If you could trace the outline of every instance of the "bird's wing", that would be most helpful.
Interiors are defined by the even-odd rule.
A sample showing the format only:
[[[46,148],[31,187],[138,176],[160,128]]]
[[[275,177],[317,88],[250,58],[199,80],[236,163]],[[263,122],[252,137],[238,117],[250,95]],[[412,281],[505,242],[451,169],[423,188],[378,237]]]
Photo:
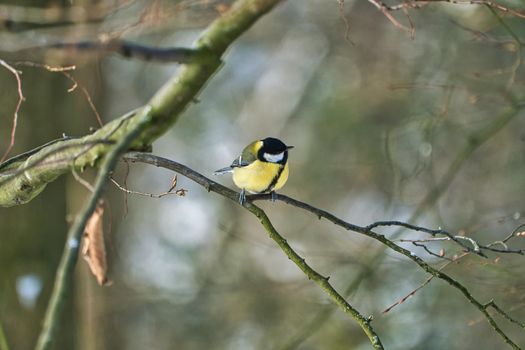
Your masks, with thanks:
[[[236,168],[243,167],[249,165],[253,160],[252,161],[248,161],[241,155],[232,162],[230,166],[214,171],[214,175],[222,175],[224,174],[233,172],[233,169]]]
[[[260,146],[261,141],[255,141],[244,148],[244,149],[241,155],[235,159],[233,161],[230,166],[218,170],[213,173],[216,175],[220,175],[233,172],[233,169],[247,166],[254,162],[257,158],[256,155],[258,150]]]
[[[231,168],[242,167],[249,165],[254,160],[249,160],[245,159],[242,155],[240,156],[234,160],[230,166]]]

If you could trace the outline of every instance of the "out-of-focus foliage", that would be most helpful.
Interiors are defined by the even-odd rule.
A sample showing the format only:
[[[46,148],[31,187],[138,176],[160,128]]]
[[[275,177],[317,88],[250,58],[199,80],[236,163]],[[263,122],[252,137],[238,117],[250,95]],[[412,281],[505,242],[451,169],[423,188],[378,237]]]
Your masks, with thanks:
[[[525,37],[525,20],[510,16],[499,18],[485,6],[437,4],[409,12],[416,32],[413,40],[366,1],[345,1],[344,13],[350,25],[349,41],[345,40],[345,26],[336,0],[286,1],[263,19],[233,47],[224,59],[225,65],[172,130],[154,144],[154,153],[183,163],[204,174],[229,164],[247,142],[273,135],[296,147],[290,154],[291,176],[282,192],[325,209],[353,223],[364,225],[380,220],[408,220],[431,190],[442,189],[439,198],[426,207],[416,222],[427,227],[442,227],[488,243],[502,239],[523,221],[525,123],[521,110],[499,129],[493,126],[523,94],[524,78],[520,45],[515,39]],[[280,349],[298,336],[303,339],[299,349],[367,349],[370,345],[356,324],[337,310],[313,331],[305,331],[320,312],[332,307],[325,295],[300,272],[268,238],[257,221],[237,206],[179,177],[179,186],[189,190],[185,197],[171,196],[155,199],[124,194],[114,187],[109,194],[111,230],[108,247],[112,287],[98,287],[82,262],[78,267],[78,282],[58,337],[57,349]],[[304,257],[342,292],[358,276],[363,276],[348,298],[364,315],[374,315],[374,325],[387,349],[494,349],[503,343],[478,312],[458,293],[437,279],[387,314],[380,312],[424,282],[428,276],[409,261],[371,241],[280,203],[263,203],[276,227]],[[228,8],[230,1],[129,1],[104,19],[91,24],[54,27],[10,26],[0,33],[0,58],[13,62],[30,60],[53,65],[77,64],[74,78],[87,89],[105,121],[143,104],[177,68],[177,64],[154,64],[91,53],[39,50],[15,52],[58,40],[94,39],[108,33],[140,43],[158,46],[187,46],[212,19]],[[0,318],[13,349],[32,349],[51,288],[69,220],[88,193],[72,176],[57,180],[29,205],[0,210]],[[83,135],[98,124],[80,88],[68,94],[71,82],[59,73],[21,66],[25,100],[21,111],[13,155],[63,135]],[[444,270],[465,284],[482,301],[494,299],[515,318],[525,321],[522,265],[525,257],[491,254],[488,259],[467,256]],[[2,150],[7,147],[16,98],[16,82],[8,70],[0,69],[0,138]],[[131,165],[127,185],[132,189],[156,193],[169,189],[172,175],[160,169]],[[524,331],[501,320],[504,330],[519,344],[525,344]],[[455,246],[439,241],[428,246],[438,252],[442,247],[448,258],[461,253]],[[406,247],[438,267],[445,262],[406,242]],[[455,171],[451,182],[439,187],[451,166]],[[481,137],[480,148],[468,153],[473,137]],[[425,236],[403,231],[399,237],[407,239]],[[511,241],[512,248],[523,248],[522,237]],[[127,167],[123,164],[116,177],[123,182]],[[392,14],[404,23],[409,23],[402,11]],[[385,257],[379,264],[371,263],[376,254]],[[220,178],[221,183],[232,185],[228,178]],[[72,6],[66,1],[51,6]],[[383,231],[389,238],[396,230]]]

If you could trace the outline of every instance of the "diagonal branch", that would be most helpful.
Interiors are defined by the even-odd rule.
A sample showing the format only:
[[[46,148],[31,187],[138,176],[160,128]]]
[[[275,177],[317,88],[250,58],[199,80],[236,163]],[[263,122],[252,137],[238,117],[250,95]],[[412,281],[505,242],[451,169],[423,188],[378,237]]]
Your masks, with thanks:
[[[347,222],[324,210],[312,206],[308,204],[284,195],[274,195],[274,199],[279,200],[285,203],[312,213],[317,217],[326,219],[336,225],[342,227],[347,230],[359,233],[380,242],[387,247],[403,255],[413,261],[422,269],[431,275],[446,282],[459,292],[482,313],[491,326],[504,341],[514,349],[521,349],[518,345],[512,341],[500,327],[488,311],[489,306],[495,307],[491,304],[484,304],[474,297],[470,291],[464,285],[445,273],[431,266],[410,251],[399,246],[384,236],[373,231],[369,228],[356,225]],[[124,156],[126,160],[145,163],[169,169],[187,177],[204,187],[208,190],[219,194],[234,201],[238,201],[238,193],[219,184],[183,165],[167,159],[143,153],[131,153]],[[268,194],[247,196],[247,202],[244,207],[251,212],[259,217],[272,238],[280,245],[287,242],[284,240],[281,242],[273,236],[277,233],[265,226],[265,219],[258,216],[259,212],[251,202],[258,200],[272,200],[272,195]],[[290,257],[289,252],[282,247],[281,247],[290,258],[302,269],[300,261],[296,261]],[[304,270],[303,270],[309,277],[317,281]],[[355,318],[359,322],[359,318]],[[363,327],[363,323],[359,324]]]
[[[317,283],[342,310],[356,321],[360,325],[372,344],[377,349],[383,349],[382,343],[372,327],[371,324],[372,317],[365,317],[346,301],[342,295],[335,290],[329,282],[329,277],[323,276],[309,266],[305,260],[297,253],[293,249],[275,228],[263,210],[249,201],[244,204],[244,208],[249,211],[257,217],[267,232],[270,238],[275,241],[287,256],[291,260],[304,272],[307,277]],[[129,153],[124,156],[124,159],[134,162],[141,162],[172,170],[192,180],[202,186],[207,190],[221,195],[235,202],[238,202],[239,194],[232,190],[213,181],[191,169],[179,163],[160,157],[144,153]]]

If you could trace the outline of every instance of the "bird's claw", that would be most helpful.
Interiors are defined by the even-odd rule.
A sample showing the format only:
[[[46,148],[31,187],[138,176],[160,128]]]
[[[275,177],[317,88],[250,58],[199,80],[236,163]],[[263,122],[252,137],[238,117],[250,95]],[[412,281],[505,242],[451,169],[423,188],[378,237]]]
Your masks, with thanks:
[[[239,201],[240,205],[244,205],[244,204],[246,201],[246,194],[244,189],[242,189],[239,195]]]

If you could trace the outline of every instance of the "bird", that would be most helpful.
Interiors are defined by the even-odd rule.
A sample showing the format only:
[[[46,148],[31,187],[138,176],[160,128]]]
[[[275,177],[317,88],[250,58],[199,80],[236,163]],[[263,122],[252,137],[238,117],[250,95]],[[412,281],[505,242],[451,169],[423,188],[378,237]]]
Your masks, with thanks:
[[[233,181],[237,187],[241,189],[239,197],[239,201],[242,206],[246,200],[246,192],[255,194],[260,193],[271,193],[273,201],[275,198],[275,191],[283,187],[289,177],[288,151],[295,146],[288,146],[279,139],[271,137],[263,139],[254,141],[246,146],[243,150],[240,156],[235,159],[230,166],[215,171],[213,175],[221,175],[231,173]]]

